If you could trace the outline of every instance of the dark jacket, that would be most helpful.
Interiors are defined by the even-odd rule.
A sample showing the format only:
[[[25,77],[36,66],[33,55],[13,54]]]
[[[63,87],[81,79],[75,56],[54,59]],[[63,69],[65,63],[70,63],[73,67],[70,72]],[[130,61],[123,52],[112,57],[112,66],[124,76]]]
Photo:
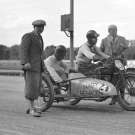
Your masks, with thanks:
[[[21,63],[22,65],[28,63],[28,61],[31,65],[31,71],[35,71],[40,72],[42,70],[43,64],[42,56],[43,54],[43,41],[42,37],[37,35],[33,32],[29,32],[31,33],[26,33],[22,38],[20,51],[21,55]]]

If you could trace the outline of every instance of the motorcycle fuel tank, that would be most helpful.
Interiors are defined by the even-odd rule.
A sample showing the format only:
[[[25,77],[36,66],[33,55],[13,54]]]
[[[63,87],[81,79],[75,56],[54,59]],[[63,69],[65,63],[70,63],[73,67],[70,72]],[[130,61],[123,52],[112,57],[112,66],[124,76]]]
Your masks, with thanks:
[[[106,81],[93,78],[86,78],[83,74],[79,73],[72,73],[69,75],[69,79],[71,79],[71,94],[72,96],[85,97],[91,97],[95,98],[109,96],[117,95],[117,92],[115,86],[109,82]]]

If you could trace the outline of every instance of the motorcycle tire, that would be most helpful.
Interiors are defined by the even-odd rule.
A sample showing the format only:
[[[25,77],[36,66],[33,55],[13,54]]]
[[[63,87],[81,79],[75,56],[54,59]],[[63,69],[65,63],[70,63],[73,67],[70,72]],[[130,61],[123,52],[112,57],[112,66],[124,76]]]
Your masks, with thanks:
[[[39,100],[38,106],[40,107],[42,112],[44,112],[48,109],[50,108],[53,103],[54,99],[54,91],[53,84],[50,78],[47,74],[44,74],[43,78],[42,76],[42,91],[40,96],[38,100]]]
[[[129,111],[135,111],[135,75],[134,75],[130,73],[131,74],[127,74],[127,77],[125,79],[125,86],[123,94],[119,91],[118,94],[118,101],[121,107],[126,110]]]

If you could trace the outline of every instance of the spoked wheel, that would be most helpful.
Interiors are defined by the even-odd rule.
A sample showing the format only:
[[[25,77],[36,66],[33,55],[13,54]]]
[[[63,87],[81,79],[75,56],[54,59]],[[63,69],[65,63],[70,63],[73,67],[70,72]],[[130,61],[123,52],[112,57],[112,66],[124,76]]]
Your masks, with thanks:
[[[125,83],[125,87],[122,93],[120,91],[119,94],[119,104],[126,110],[131,111],[135,111],[135,76],[131,75],[128,75],[126,78]]]
[[[46,111],[49,107],[51,107],[52,104],[54,99],[54,90],[53,85],[49,77],[47,76],[49,75],[45,75],[42,77],[42,81],[41,94],[37,101],[37,103],[42,112]]]

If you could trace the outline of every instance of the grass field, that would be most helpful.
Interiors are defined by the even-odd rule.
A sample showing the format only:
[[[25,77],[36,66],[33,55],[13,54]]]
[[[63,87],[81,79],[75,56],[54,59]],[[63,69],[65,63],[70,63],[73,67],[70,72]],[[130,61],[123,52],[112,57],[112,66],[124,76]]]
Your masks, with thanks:
[[[14,70],[20,70],[21,69],[21,65],[19,60],[0,60],[0,69]]]

